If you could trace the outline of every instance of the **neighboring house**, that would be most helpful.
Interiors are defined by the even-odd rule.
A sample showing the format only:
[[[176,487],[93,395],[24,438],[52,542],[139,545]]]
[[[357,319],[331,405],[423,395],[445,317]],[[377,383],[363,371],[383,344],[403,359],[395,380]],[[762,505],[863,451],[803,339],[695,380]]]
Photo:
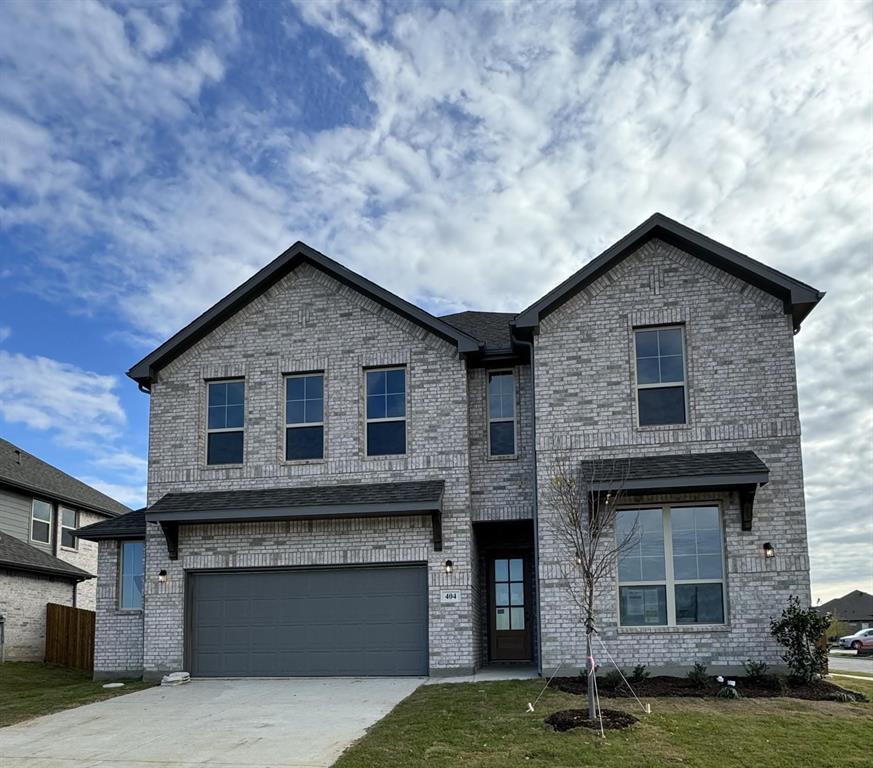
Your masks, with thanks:
[[[839,598],[833,599],[823,604],[816,606],[816,610],[822,615],[830,614],[840,620],[845,626],[845,630],[842,634],[849,635],[861,630],[873,627],[873,594],[867,593],[860,590],[855,590]]]
[[[3,651],[7,660],[42,660],[44,653],[46,603],[51,602],[94,610],[96,600],[97,546],[92,542],[77,539],[72,533],[79,527],[128,514],[129,508],[21,449],[6,440],[0,439],[0,615],[3,621],[2,635]]]
[[[824,294],[657,214],[521,313],[464,312],[436,318],[299,242],[131,369],[128,374],[151,397],[148,508],[83,530],[81,537],[100,542],[96,674],[102,676],[185,669],[198,676],[457,674],[499,661],[573,672],[585,664],[579,610],[565,588],[569,552],[557,540],[545,489],[561,462],[586,471],[601,458],[622,469],[629,500],[622,524],[640,511],[644,541],[626,557],[601,603],[600,635],[619,664],[683,669],[698,661],[719,669],[737,668],[747,657],[780,663],[768,626],[793,593],[809,604],[810,588],[793,337]]]

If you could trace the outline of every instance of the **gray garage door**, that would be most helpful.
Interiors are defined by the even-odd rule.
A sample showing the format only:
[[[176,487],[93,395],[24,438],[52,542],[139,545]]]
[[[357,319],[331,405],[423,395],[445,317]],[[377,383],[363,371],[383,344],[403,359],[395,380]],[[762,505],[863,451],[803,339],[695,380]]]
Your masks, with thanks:
[[[199,676],[315,676],[426,675],[428,670],[427,577],[425,566],[399,566],[394,567],[269,571],[247,571],[191,574],[188,609],[190,673]]]

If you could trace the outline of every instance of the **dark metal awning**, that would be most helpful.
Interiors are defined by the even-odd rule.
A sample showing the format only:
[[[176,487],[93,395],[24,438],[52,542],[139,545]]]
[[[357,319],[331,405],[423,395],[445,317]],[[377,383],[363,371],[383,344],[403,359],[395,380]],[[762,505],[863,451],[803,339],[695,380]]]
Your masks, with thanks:
[[[274,520],[304,520],[431,515],[434,547],[439,552],[442,548],[442,503],[444,488],[444,480],[432,480],[398,483],[358,484],[213,492],[168,493],[146,511],[145,521],[159,523],[165,535],[171,560],[178,557],[178,525],[213,522],[242,522]]]
[[[619,491],[629,494],[684,492],[699,490],[728,490],[740,492],[743,530],[751,530],[753,505],[756,488],[769,482],[769,469],[753,451],[732,452],[649,456],[588,460],[580,462],[582,478],[590,492]]]

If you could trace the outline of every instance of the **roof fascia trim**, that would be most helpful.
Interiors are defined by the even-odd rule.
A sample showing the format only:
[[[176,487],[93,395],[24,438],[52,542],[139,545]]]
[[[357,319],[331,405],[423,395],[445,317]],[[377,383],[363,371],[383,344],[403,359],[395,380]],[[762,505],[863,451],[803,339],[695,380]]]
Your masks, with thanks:
[[[86,504],[66,496],[44,490],[44,489],[24,483],[17,482],[4,477],[0,479],[0,487],[6,487],[11,489],[27,491],[28,494],[39,496],[73,506],[78,510],[90,512],[96,514],[103,515],[110,519],[114,519],[122,516],[128,513],[121,513],[107,510],[103,508],[98,508],[92,505]]]
[[[694,476],[681,476],[663,477],[648,479],[641,479],[593,482],[588,485],[589,491],[615,491],[617,483],[623,491],[637,491],[684,488],[702,488],[754,487],[766,484],[769,480],[769,470],[751,473],[713,474]]]

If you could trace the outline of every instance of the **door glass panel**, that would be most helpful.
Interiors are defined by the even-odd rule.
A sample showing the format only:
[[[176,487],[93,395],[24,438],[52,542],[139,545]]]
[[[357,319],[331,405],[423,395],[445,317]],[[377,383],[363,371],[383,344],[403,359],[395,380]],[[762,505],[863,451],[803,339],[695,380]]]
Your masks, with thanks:
[[[524,609],[519,607],[514,607],[510,609],[511,615],[511,629],[516,630],[524,630]]]
[[[510,580],[515,581],[523,581],[523,559],[512,559],[510,562]]]
[[[509,604],[509,585],[505,583],[495,585],[495,604],[498,606],[505,606]]]
[[[522,582],[512,582],[510,585],[510,604],[514,606],[524,606],[524,591]]]
[[[495,625],[497,630],[507,630],[510,628],[509,623],[509,608],[502,608],[498,607],[496,610],[496,620]]]
[[[495,581],[499,582],[508,580],[508,561],[504,559],[499,559],[494,561],[495,575]]]

